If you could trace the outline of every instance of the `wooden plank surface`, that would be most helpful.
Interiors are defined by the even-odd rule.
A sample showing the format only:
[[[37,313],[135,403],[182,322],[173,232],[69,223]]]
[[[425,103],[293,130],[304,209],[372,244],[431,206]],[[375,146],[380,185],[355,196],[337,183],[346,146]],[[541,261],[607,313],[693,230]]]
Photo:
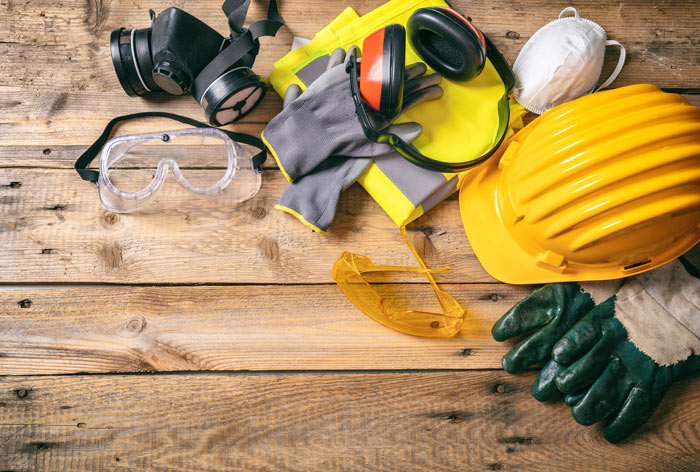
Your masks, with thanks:
[[[109,33],[116,27],[147,27],[149,7],[159,11],[176,4],[224,33],[227,26],[218,1],[154,0],[147,3],[112,0],[0,0],[0,376],[0,446],[0,470],[577,470],[696,470],[700,459],[700,384],[696,378],[674,386],[651,421],[633,439],[615,447],[604,442],[597,427],[579,427],[561,403],[538,404],[528,393],[535,372],[512,377],[498,370],[501,356],[513,343],[497,343],[489,337],[492,322],[529,290],[495,283],[477,262],[462,228],[455,195],[410,227],[409,237],[431,266],[454,265],[453,270],[438,279],[470,312],[461,335],[451,340],[426,340],[398,334],[370,320],[346,300],[330,278],[331,266],[342,250],[365,254],[378,263],[416,265],[392,222],[358,185],[343,195],[335,224],[325,237],[308,231],[292,217],[272,209],[286,185],[270,158],[260,195],[236,208],[217,208],[171,191],[140,215],[116,215],[101,209],[95,187],[80,180],[71,168],[75,158],[99,135],[109,118],[128,112],[164,110],[202,119],[201,110],[191,97],[130,98],[120,89],[109,56]],[[451,4],[474,19],[512,63],[529,36],[571,4],[627,47],[628,60],[615,86],[648,82],[683,94],[693,105],[700,105],[700,8],[695,0],[648,2],[519,0],[514,2],[456,0]],[[276,38],[265,38],[254,71],[267,76],[295,36],[310,37],[345,8],[349,2],[284,0],[279,3],[286,23]],[[379,278],[420,308],[433,306],[431,291],[420,278]],[[272,91],[255,111],[230,129],[257,135],[282,104]],[[178,127],[163,120],[122,126],[120,133]],[[353,0],[352,5],[361,15],[381,4],[382,0]],[[602,75],[606,77],[616,63],[617,52],[610,47]],[[250,19],[262,17],[262,2],[252,2]],[[195,167],[217,165],[210,158],[197,154]]]
[[[583,427],[575,423],[562,402],[541,404],[531,398],[529,391],[534,372],[515,377],[499,372],[402,373],[296,374],[222,374],[146,376],[22,377],[0,379],[0,468],[15,470],[159,470],[331,471],[498,470],[541,471],[583,470],[590,471],[697,471],[700,411],[687,406],[700,404],[700,390],[696,381],[676,384],[652,419],[635,437],[620,447],[606,443],[596,427]]]
[[[85,91],[114,91],[120,88],[113,71],[109,51],[109,34],[113,29],[121,27],[144,28],[150,24],[147,9],[152,7],[157,13],[174,4],[170,0],[151,0],[148,6],[136,6],[132,2],[64,0],[57,2],[42,0],[25,3],[14,0],[6,0],[1,5],[0,29],[7,32],[0,46],[3,57],[0,84],[14,86],[18,84],[62,92]],[[527,40],[539,27],[554,19],[567,6],[576,6],[583,17],[599,23],[606,29],[609,37],[626,44],[629,60],[619,79],[619,85],[639,82],[641,77],[660,86],[698,88],[696,78],[700,72],[697,32],[696,28],[700,15],[695,0],[652,2],[636,0],[622,4],[611,0],[602,0],[595,3],[558,0],[544,4],[538,0],[524,0],[509,4],[494,0],[476,2],[452,1],[453,6],[473,18],[476,25],[489,35],[511,64]],[[375,0],[356,0],[351,3],[286,1],[278,2],[286,25],[276,38],[262,38],[263,49],[255,65],[259,73],[268,75],[274,62],[288,51],[294,35],[310,38],[323,26],[327,24],[347,6],[351,5],[360,14],[367,13],[383,2]],[[221,11],[219,2],[189,2],[179,2],[181,7],[222,33],[226,32],[226,19]],[[264,3],[252,3],[249,18],[255,19],[263,17]],[[63,67],[62,73],[56,74],[57,66]]]
[[[313,233],[290,215],[273,209],[287,183],[279,171],[266,172],[262,191],[254,198],[240,205],[218,207],[181,191],[177,185],[164,189],[157,201],[138,213],[117,215],[107,211],[100,204],[96,187],[79,179],[73,170],[0,169],[0,243],[4,260],[0,267],[0,280],[22,282],[208,283],[332,283],[331,269],[342,250],[365,255],[377,263],[416,266],[417,263],[404,243],[396,226],[372,199],[357,185],[343,195],[334,224],[326,235]],[[439,277],[447,282],[476,282],[493,281],[476,260],[463,229],[455,195],[409,229],[412,242],[434,268],[452,264],[453,270]],[[412,276],[403,280],[426,280]]]
[[[335,285],[306,286],[206,287],[123,287],[0,291],[0,310],[3,314],[0,330],[0,374],[27,374],[207,370],[355,370],[500,368],[501,357],[513,343],[496,343],[489,334],[492,323],[526,292],[526,288],[498,284],[458,285],[447,284],[442,286],[468,309],[468,318],[461,333],[450,340],[422,339],[397,333],[366,317],[349,302]],[[410,292],[412,306],[417,309],[434,309],[437,303],[431,290],[424,284],[404,286],[403,293]],[[400,287],[389,288],[400,296]]]
[[[0,30],[9,32],[0,44],[0,107],[4,111],[0,121],[0,155],[4,165],[43,165],[66,154],[59,146],[87,146],[98,136],[108,118],[117,113],[167,109],[194,117],[201,117],[201,110],[191,97],[130,98],[122,91],[114,73],[109,52],[109,34],[116,27],[145,27],[149,24],[147,12],[128,3],[101,1],[64,0],[60,2],[36,1],[21,5],[15,0],[8,0],[0,5]],[[594,6],[563,1],[549,2],[545,8],[539,0],[526,0],[504,6],[502,2],[453,2],[455,7],[467,13],[488,34],[511,63],[527,40],[540,26],[555,18],[562,9],[571,4],[577,6],[584,17],[597,21],[607,30],[609,37],[626,44],[628,55],[626,64],[615,86],[648,81],[662,87],[699,92],[700,52],[696,31],[700,13],[695,0],[657,3],[641,0],[623,3],[602,0]],[[262,38],[263,48],[254,68],[259,74],[268,75],[275,60],[289,50],[293,36],[310,37],[343,9],[335,2],[313,2],[310,14],[304,2],[281,2],[282,15],[288,23],[275,38]],[[248,132],[259,132],[267,121],[280,110],[281,100],[273,93],[269,93],[261,106],[234,128]],[[187,2],[180,6],[224,33],[227,21],[216,2]],[[360,13],[366,13],[382,2],[375,0],[359,0],[351,4]],[[617,52],[610,48],[603,73],[607,75],[615,65]],[[172,1],[152,1],[149,7],[158,12],[170,6]],[[251,19],[262,14],[261,5],[252,2]],[[690,95],[692,103],[699,103],[696,95]]]

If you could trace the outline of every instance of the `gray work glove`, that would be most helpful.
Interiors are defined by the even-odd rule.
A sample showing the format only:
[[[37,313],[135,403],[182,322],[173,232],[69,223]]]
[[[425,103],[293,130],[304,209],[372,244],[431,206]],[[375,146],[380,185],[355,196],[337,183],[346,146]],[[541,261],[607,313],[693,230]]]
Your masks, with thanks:
[[[353,184],[372,162],[371,157],[358,157],[330,156],[308,174],[296,180],[288,186],[275,208],[292,214],[313,230],[321,233],[325,232],[333,221],[341,192]],[[405,106],[410,107],[429,99],[437,98],[441,92],[438,86],[430,85],[440,78],[429,76],[420,81],[416,81],[425,71],[425,66],[419,65],[410,67],[406,72],[406,80],[418,88],[416,92],[435,86],[430,93],[411,94]],[[398,134],[404,141],[411,142],[419,135],[422,129],[417,123],[410,126],[395,125],[390,127],[391,132]],[[301,95],[301,89],[296,85],[291,85],[285,94],[284,103],[285,110]],[[327,72],[345,61],[345,51],[341,47],[332,54],[327,67]]]
[[[344,64],[339,63],[328,70],[312,83],[300,97],[289,104],[282,112],[272,119],[261,135],[278,163],[281,170],[290,182],[308,174],[331,156],[358,157],[373,157],[391,152],[392,148],[386,144],[379,144],[369,140],[365,135],[356,114],[354,102],[350,90],[350,78]],[[442,90],[438,85],[442,77],[436,74],[424,75],[427,69],[425,64],[419,63],[406,68],[404,92],[403,111],[427,100],[436,99],[442,95]],[[418,123],[410,122],[392,126],[391,131],[401,136],[421,134],[422,129]],[[387,128],[399,115],[387,118],[370,110],[370,115],[378,129]]]

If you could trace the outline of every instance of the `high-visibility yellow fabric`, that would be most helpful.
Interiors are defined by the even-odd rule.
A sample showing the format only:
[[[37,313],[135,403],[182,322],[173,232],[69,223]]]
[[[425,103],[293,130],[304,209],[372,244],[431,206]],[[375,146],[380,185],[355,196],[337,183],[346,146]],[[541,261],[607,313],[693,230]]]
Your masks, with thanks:
[[[396,122],[414,121],[423,125],[423,132],[413,143],[423,154],[448,162],[463,162],[478,158],[492,149],[499,141],[498,129],[501,118],[497,105],[506,92],[504,85],[492,64],[488,61],[481,75],[468,83],[453,82],[445,79],[440,83],[445,93],[441,99],[420,104],[403,115]],[[437,6],[447,7],[447,3],[441,0],[392,0],[361,17],[349,7],[327,26],[316,34],[310,44],[290,52],[275,63],[275,67],[269,78],[270,82],[279,95],[283,97],[287,88],[292,84],[297,84],[304,90],[306,86],[300,76],[305,67],[339,47],[347,48],[352,45],[361,46],[364,38],[381,27],[392,23],[405,24],[414,11],[421,8]],[[420,188],[420,195],[430,202],[428,206],[409,195],[395,183],[402,172],[391,173],[373,163],[358,181],[399,226],[404,225],[421,215],[435,204],[435,198],[444,198],[457,188],[455,174],[443,173],[444,180],[429,179],[416,181],[413,185],[430,188]],[[421,60],[407,43],[406,61],[409,65]],[[405,166],[414,166],[406,160]],[[523,113],[516,113],[516,119]],[[478,27],[478,18],[474,21]]]

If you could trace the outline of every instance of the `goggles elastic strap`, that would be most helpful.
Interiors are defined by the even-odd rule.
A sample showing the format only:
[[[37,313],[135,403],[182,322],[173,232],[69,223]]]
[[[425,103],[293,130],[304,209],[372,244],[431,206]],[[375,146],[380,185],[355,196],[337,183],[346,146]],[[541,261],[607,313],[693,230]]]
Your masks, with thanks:
[[[75,162],[74,167],[77,172],[83,180],[95,183],[99,180],[99,171],[92,169],[87,169],[88,165],[93,161],[108,140],[111,133],[114,128],[118,123],[134,119],[150,117],[157,117],[170,119],[199,128],[213,128],[207,124],[192,119],[184,116],[162,112],[142,112],[115,117],[108,123],[100,136]],[[261,172],[263,164],[267,157],[267,150],[262,140],[251,135],[220,129],[225,133],[234,141],[240,142],[260,149],[260,151],[252,157],[253,165],[256,171]]]

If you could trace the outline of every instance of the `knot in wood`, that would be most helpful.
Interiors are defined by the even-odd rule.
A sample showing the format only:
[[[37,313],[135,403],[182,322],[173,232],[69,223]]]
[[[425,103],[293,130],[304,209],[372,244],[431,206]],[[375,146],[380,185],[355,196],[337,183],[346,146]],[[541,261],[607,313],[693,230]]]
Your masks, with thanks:
[[[32,301],[29,299],[23,299],[18,302],[18,306],[21,308],[25,308],[23,309],[30,308],[32,305]]]
[[[125,325],[125,330],[131,334],[134,335],[141,333],[145,327],[146,323],[145,319],[136,317],[138,318],[133,318]]]
[[[261,207],[254,207],[251,211],[254,218],[261,220],[265,218],[267,215],[267,211],[265,208]]]
[[[104,226],[107,227],[115,225],[120,219],[118,215],[114,213],[110,212],[104,212],[103,214],[102,221]]]

